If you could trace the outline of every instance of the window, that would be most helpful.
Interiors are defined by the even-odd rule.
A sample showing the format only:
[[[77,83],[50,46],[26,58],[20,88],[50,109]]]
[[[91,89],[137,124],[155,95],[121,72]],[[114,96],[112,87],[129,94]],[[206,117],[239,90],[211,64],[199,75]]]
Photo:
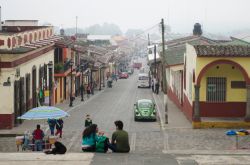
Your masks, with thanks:
[[[149,80],[149,78],[145,76],[141,76],[140,75],[139,80]]]
[[[54,60],[55,64],[60,63],[64,62],[63,61],[63,53],[61,48],[56,48],[54,51]]]
[[[246,82],[244,81],[231,81],[231,88],[241,89],[245,89],[246,87]]]
[[[152,108],[152,103],[148,102],[141,102],[140,104],[139,102],[139,107],[142,108]]]
[[[226,78],[222,77],[208,77],[207,80],[207,96],[206,98],[208,102],[225,102],[226,100]]]

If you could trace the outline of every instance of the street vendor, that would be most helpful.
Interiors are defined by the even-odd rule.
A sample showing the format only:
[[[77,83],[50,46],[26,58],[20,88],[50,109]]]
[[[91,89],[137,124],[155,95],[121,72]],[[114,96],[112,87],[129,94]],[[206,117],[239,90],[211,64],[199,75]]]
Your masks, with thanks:
[[[44,134],[43,130],[40,129],[40,125],[38,124],[37,123],[37,128],[34,130],[32,135],[33,135],[34,142],[35,146],[35,151],[42,151],[42,144],[44,136]]]

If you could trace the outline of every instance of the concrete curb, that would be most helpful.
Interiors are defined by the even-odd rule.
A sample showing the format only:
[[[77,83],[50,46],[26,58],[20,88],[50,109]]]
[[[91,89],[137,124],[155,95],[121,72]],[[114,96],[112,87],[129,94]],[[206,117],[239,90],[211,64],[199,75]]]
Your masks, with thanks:
[[[165,154],[172,154],[189,155],[250,155],[250,150],[235,150],[237,149],[233,150],[233,149],[231,150],[163,150],[162,152]]]
[[[29,152],[27,153],[1,153],[0,156],[0,160],[3,161],[60,161],[58,160],[65,161],[91,161],[94,155],[94,153],[68,153],[61,155],[47,155],[41,152]]]

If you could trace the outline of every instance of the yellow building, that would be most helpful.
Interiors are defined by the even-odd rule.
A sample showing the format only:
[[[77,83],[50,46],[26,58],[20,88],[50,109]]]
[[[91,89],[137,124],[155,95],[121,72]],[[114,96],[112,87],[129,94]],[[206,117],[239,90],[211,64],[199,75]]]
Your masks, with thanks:
[[[186,49],[184,67],[184,83],[187,85],[184,89],[184,95],[183,110],[189,119],[195,122],[201,122],[202,117],[212,117],[235,118],[244,118],[244,121],[249,122],[250,120],[250,51],[250,47],[245,45],[192,45],[186,44]]]

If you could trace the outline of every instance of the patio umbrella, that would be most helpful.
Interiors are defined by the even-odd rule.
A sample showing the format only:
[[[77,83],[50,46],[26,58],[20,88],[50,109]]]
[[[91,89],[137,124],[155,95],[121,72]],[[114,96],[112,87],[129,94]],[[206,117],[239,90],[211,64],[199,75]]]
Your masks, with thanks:
[[[21,116],[17,118],[19,119],[34,120],[45,119],[56,119],[68,116],[70,115],[66,112],[56,107],[50,106],[42,106],[40,107],[32,108],[32,109],[28,111],[24,114]]]

